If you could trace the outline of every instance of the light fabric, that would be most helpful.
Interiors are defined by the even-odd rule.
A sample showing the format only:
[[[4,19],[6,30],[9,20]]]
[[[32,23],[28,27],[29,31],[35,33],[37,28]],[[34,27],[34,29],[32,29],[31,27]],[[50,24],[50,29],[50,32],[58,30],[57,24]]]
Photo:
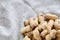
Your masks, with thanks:
[[[23,22],[24,20],[29,18],[32,17],[36,17],[37,15],[37,13],[42,12],[46,12],[44,13],[48,12],[52,12],[55,13],[59,18],[60,16],[60,0],[0,0],[0,40],[22,40],[22,36],[19,32],[19,31],[23,26],[24,28]]]

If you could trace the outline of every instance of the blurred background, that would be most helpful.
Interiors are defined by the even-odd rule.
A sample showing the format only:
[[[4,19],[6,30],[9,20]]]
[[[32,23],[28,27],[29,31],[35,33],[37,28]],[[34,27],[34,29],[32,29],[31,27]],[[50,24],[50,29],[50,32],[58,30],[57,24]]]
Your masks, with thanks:
[[[0,0],[0,40],[22,40],[22,36],[19,32],[19,31],[23,26],[24,28],[23,21],[26,19],[32,17],[36,17],[36,15],[40,12],[45,12],[43,13],[51,12],[56,14],[56,16],[57,14],[59,18],[60,16],[60,0]]]

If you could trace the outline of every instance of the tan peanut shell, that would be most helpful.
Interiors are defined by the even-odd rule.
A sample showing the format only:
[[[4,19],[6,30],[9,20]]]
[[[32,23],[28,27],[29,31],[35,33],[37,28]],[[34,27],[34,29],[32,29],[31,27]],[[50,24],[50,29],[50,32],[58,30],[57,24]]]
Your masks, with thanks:
[[[33,31],[33,37],[37,40],[42,40],[40,36],[40,34],[38,30],[38,27],[34,29],[36,30]]]
[[[60,28],[59,20],[57,18],[54,23],[54,28],[57,30],[59,30]]]
[[[54,22],[53,20],[49,20],[48,24],[47,25],[48,27],[49,25],[52,29]]]
[[[53,19],[54,20],[58,18],[57,16],[49,13],[45,15],[45,18],[48,19]]]
[[[28,26],[21,29],[20,32],[23,34],[27,32],[33,31],[32,30],[30,26],[29,24]]]
[[[23,37],[23,40],[32,40],[27,36],[26,35],[24,39]]]
[[[49,20],[47,24],[46,28],[48,31],[49,34],[54,24],[54,21],[53,20]]]
[[[47,40],[51,40],[51,35],[49,34],[47,35],[46,35],[45,39]]]
[[[30,18],[29,23],[30,21],[30,25],[32,29],[38,25],[38,20],[39,19],[35,18],[36,19]]]
[[[24,23],[25,26],[29,25],[29,20],[25,20]]]
[[[29,36],[27,37],[31,38],[33,37],[33,31],[27,33],[25,33],[25,36]]]
[[[57,32],[56,36],[57,36],[56,40],[60,40],[60,30],[57,30]]]
[[[53,31],[52,29],[48,35],[47,34],[45,38],[47,39],[45,40],[51,40],[51,39],[56,37],[56,35],[57,31],[53,29]]]
[[[38,28],[41,32],[42,28],[44,31],[46,28],[47,22],[45,20],[42,24],[38,25]]]
[[[38,20],[40,23],[44,21],[44,18],[43,13],[39,13],[38,16]]]
[[[47,35],[48,31],[47,30],[43,30],[41,33],[41,35],[43,38]]]
[[[54,29],[52,30],[51,30],[50,34],[52,38],[55,38],[56,36],[57,31]]]

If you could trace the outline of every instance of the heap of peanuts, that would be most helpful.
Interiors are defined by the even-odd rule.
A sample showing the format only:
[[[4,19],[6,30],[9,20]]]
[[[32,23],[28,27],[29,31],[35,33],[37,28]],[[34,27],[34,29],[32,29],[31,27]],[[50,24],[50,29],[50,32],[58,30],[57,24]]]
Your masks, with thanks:
[[[60,26],[58,17],[56,15],[48,13],[44,15],[42,14],[44,13],[39,13],[37,17],[35,18],[29,18],[29,19],[24,21],[24,23],[25,27],[20,30],[20,33],[24,35],[24,36],[23,40],[60,40]]]

